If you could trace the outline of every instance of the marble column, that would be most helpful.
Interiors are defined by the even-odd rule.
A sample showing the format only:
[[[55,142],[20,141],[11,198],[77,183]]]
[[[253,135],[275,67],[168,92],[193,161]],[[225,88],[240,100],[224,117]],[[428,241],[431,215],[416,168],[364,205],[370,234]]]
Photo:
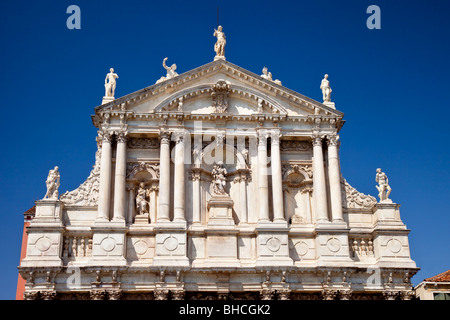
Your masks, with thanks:
[[[332,221],[343,221],[342,200],[341,190],[340,173],[340,169],[338,153],[338,139],[337,135],[328,137],[328,171],[330,190],[331,211]]]
[[[150,223],[154,223],[156,219],[156,214],[157,208],[156,203],[157,199],[156,194],[158,187],[157,185],[152,185],[150,189],[150,195],[149,200],[150,204],[149,207]]]
[[[201,205],[200,184],[200,180],[201,176],[200,172],[193,171],[191,176],[193,185],[193,201],[192,199],[193,205],[193,223],[196,224],[200,224],[201,222]]]
[[[115,176],[114,191],[114,200],[113,221],[125,221],[125,215],[126,193],[126,165],[127,159],[126,132],[119,132],[116,136],[117,141],[116,158]]]
[[[242,173],[240,177],[240,223],[246,223],[248,222],[247,201],[247,184],[246,186],[247,177],[246,173]]]
[[[170,197],[170,133],[166,130],[161,130],[160,137],[160,166],[159,189],[159,210],[157,220],[157,222],[165,222],[169,221]]]
[[[185,132],[181,131],[176,133],[176,137],[175,141],[176,143],[175,150],[174,183],[174,221],[185,221],[185,171],[184,150],[184,146]]]
[[[259,222],[269,222],[269,198],[268,187],[267,152],[267,133],[265,130],[258,132],[258,153],[257,157],[258,165],[258,198],[257,196],[259,207]]]
[[[322,144],[322,138],[317,135],[313,137],[313,180],[315,211],[316,221],[328,221],[327,206],[326,182],[325,177],[324,162]]]
[[[281,134],[279,130],[273,130],[271,136],[271,159],[272,179],[273,203],[274,221],[285,221],[284,214],[283,197],[282,178],[281,163],[280,146],[279,139]]]
[[[132,224],[133,222],[134,217],[135,213],[135,194],[134,186],[131,186],[128,188],[127,189],[129,193],[128,198],[129,196],[128,205],[128,216],[127,218],[128,224]]]
[[[98,202],[98,206],[97,221],[109,221],[110,204],[111,188],[111,162],[112,158],[111,141],[111,134],[107,131],[101,131],[99,133],[102,140],[102,145],[100,171],[99,196]]]

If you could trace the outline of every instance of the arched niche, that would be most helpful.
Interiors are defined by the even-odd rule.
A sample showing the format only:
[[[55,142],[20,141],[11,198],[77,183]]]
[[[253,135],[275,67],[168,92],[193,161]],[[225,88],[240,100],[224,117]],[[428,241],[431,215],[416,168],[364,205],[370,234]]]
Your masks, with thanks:
[[[308,165],[291,165],[284,167],[285,171],[283,175],[284,192],[286,216],[287,220],[294,224],[306,224],[312,222],[311,208],[312,176],[312,171]]]

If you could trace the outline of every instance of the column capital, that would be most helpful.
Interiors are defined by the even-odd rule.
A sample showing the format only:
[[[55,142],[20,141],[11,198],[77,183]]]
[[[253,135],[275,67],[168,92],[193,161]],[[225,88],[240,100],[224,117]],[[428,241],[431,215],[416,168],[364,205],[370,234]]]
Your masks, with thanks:
[[[270,135],[271,139],[271,144],[274,145],[279,145],[281,136],[282,136],[281,131],[280,129],[274,129],[272,130]]]
[[[328,146],[339,146],[340,142],[339,139],[339,135],[335,134],[331,134],[333,135],[327,135],[327,142]]]
[[[161,144],[169,144],[170,142],[171,135],[170,131],[166,128],[160,128],[160,133],[159,133]]]
[[[267,139],[269,136],[269,134],[267,130],[265,129],[261,129],[257,131],[257,135],[258,145],[261,146],[265,146],[267,141]]]
[[[98,136],[101,141],[111,142],[112,136],[111,132],[107,130],[99,130],[98,132]]]
[[[322,146],[322,141],[323,137],[321,135],[317,134],[313,134],[312,138],[312,142],[313,146]]]
[[[115,133],[116,139],[118,143],[126,143],[128,138],[128,131],[119,131]]]
[[[187,134],[186,130],[182,129],[180,130],[174,131],[172,134],[172,136],[176,144],[182,143],[183,142],[185,137]]]

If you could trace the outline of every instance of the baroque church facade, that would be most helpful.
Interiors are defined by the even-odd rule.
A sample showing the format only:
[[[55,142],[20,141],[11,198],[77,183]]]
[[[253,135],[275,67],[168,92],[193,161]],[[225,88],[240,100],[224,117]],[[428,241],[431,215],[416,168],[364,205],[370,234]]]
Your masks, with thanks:
[[[225,38],[222,29],[218,27],[215,60],[178,76],[175,65],[169,67],[162,63],[168,74],[151,86],[120,98],[114,98],[117,75],[112,68],[105,81],[105,95],[101,105],[95,108],[92,120],[98,131],[95,164],[87,179],[74,191],[58,194],[59,172],[57,166],[49,172],[46,197],[37,201],[27,224],[26,250],[19,266],[20,276],[25,280],[23,299],[256,299],[412,299],[413,291],[410,279],[419,270],[410,256],[407,229],[400,218],[399,205],[389,199],[390,189],[386,175],[379,170],[377,176],[380,200],[357,191],[341,175],[339,160],[339,132],[344,124],[343,115],[330,99],[331,89],[326,75],[321,86],[325,102],[319,102],[286,88],[264,68],[262,76],[255,74],[227,61],[224,54]]]

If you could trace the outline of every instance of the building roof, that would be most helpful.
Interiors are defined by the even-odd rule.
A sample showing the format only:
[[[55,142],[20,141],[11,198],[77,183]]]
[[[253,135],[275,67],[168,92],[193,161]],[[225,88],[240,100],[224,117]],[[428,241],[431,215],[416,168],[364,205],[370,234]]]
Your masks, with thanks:
[[[450,282],[450,270],[448,270],[444,272],[435,276],[428,278],[427,278],[423,281],[432,282]]]

